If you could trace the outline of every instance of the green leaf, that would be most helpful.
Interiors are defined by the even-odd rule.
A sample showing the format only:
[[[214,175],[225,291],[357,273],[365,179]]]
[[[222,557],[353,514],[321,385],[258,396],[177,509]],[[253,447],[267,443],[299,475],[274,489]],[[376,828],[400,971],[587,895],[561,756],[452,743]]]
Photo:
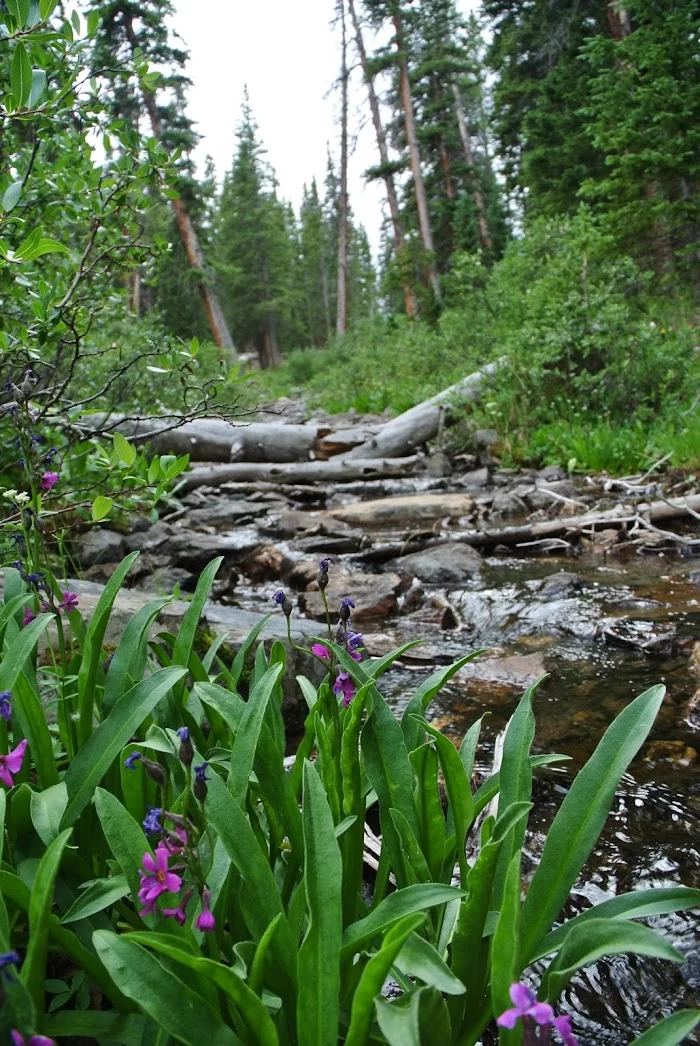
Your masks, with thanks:
[[[157,599],[144,606],[130,619],[121,635],[117,648],[112,658],[107,673],[103,701],[103,712],[109,712],[120,697],[142,678],[147,664],[147,646],[150,628],[160,612],[168,603],[169,599]]]
[[[117,798],[107,790],[98,787],[95,794],[95,808],[108,844],[126,879],[135,904],[140,887],[140,872],[142,868],[142,860],[145,853],[151,853],[151,848],[141,826],[131,815]]]
[[[458,859],[462,881],[466,881],[468,870],[465,851],[467,833],[472,821],[473,801],[470,782],[459,754],[451,741],[428,723],[421,718],[420,725],[434,740],[443,773],[450,808],[454,821]]]
[[[379,995],[375,1000],[377,1019],[381,1031],[390,1046],[421,1046],[420,1021],[420,1009],[421,993],[427,989],[419,989],[390,1002]]]
[[[135,731],[163,697],[185,674],[185,670],[180,668],[167,668],[158,670],[135,686],[122,698],[72,761],[65,776],[69,799],[69,804],[62,822],[66,825],[72,824],[91,800],[95,788]]]
[[[453,973],[435,948],[426,940],[415,933],[411,933],[393,965],[405,976],[416,978],[446,994],[461,995],[465,993],[465,987]]]
[[[47,846],[59,835],[60,823],[67,804],[67,791],[65,781],[61,782],[40,791],[32,791],[30,810],[32,822],[42,842]]]
[[[341,960],[345,962],[351,960],[354,955],[404,916],[442,904],[446,904],[464,896],[464,891],[445,885],[432,883],[412,885],[388,895],[364,918],[347,927],[343,935],[341,954]]]
[[[10,85],[18,109],[25,106],[30,96],[32,85],[32,67],[24,44],[20,41],[16,44],[10,68]]]
[[[302,809],[305,853],[304,878],[309,921],[307,931],[298,953],[299,996],[298,1000],[297,1039],[300,1046],[337,1046],[339,1033],[340,955],[342,932],[342,882],[343,870],[339,846],[335,836],[333,820],[320,777],[314,765],[308,761],[304,764]]]
[[[119,462],[128,467],[132,467],[136,459],[137,451],[121,432],[115,431],[113,434],[113,444],[116,455]]]
[[[204,570],[201,574],[191,601],[180,626],[173,648],[172,657],[172,665],[188,668],[193,651],[198,623],[213,582],[220,566],[223,561],[223,557],[216,557]],[[180,704],[184,695],[185,679],[175,690],[175,699]]]
[[[113,503],[113,499],[103,495],[98,495],[93,501],[91,513],[93,521],[99,522],[107,517],[111,511]]]
[[[46,73],[41,69],[32,69],[32,84],[28,102],[28,108],[34,108],[39,101],[45,91],[47,80]]]
[[[647,737],[665,695],[665,687],[656,685],[631,702],[617,717],[606,732],[591,757],[576,777],[548,832],[542,856],[531,883],[522,909],[522,963],[528,965],[532,954],[562,908],[574,883],[599,836],[609,812],[619,780]]]
[[[2,198],[2,207],[5,212],[9,212],[15,207],[19,200],[22,192],[23,182],[20,180],[12,183],[5,191]]]
[[[54,839],[43,855],[39,863],[30,895],[29,906],[29,942],[20,973],[20,979],[32,997],[38,1014],[43,1013],[44,987],[49,931],[48,919],[51,911],[55,881],[62,855],[72,830],[67,829]]]
[[[558,954],[545,973],[540,992],[542,999],[554,1003],[577,970],[593,963],[607,955],[630,953],[665,959],[674,962],[681,963],[685,961],[684,956],[660,935],[648,927],[637,923],[603,919],[591,919],[574,927],[566,938]]]
[[[40,236],[32,241],[30,245],[28,242],[29,238],[22,244],[16,253],[16,258],[25,261],[30,261],[49,253],[69,253],[68,248],[57,240]]]
[[[228,785],[229,790],[241,807],[245,809],[249,781],[268,702],[283,671],[283,665],[275,664],[266,672],[253,689],[246,704],[232,749]]]
[[[638,890],[611,898],[582,912],[548,934],[531,957],[532,962],[558,950],[571,930],[580,923],[594,918],[628,920],[675,912],[684,909],[700,907],[700,890],[682,886],[674,886]]]
[[[41,788],[48,787],[58,782],[59,777],[53,753],[50,734],[41,702],[35,688],[24,674],[25,668],[30,669],[29,675],[33,674],[30,659],[41,635],[53,619],[53,614],[41,614],[26,627],[21,630],[10,643],[6,645],[0,665],[0,690],[10,690],[13,694],[13,710],[16,715],[23,734],[27,738]]]
[[[478,815],[499,792],[500,782],[500,773],[495,773],[488,777],[477,790],[474,796],[474,818]],[[530,757],[530,764],[533,770],[539,767],[562,762],[569,761],[571,757],[563,754],[548,754]]]
[[[130,887],[125,875],[118,874],[110,878],[95,880],[85,889],[62,918],[60,922],[64,925],[82,919],[87,918],[105,909],[118,900],[128,895],[130,891]]]
[[[90,38],[94,36],[100,23],[100,14],[98,10],[93,9],[88,12],[86,16],[87,34]]]
[[[646,1031],[633,1042],[630,1046],[676,1046],[683,1042],[700,1021],[700,1010],[689,1010],[685,1009],[677,1012],[663,1019],[654,1026]]]
[[[278,1046],[279,1041],[275,1027],[262,1001],[240,977],[230,968],[212,960],[191,954],[175,943],[172,937],[164,934],[146,933],[136,933],[128,934],[128,939],[151,949],[200,974],[205,980],[210,981],[229,996],[245,1022],[252,1041],[262,1046]]]
[[[232,688],[236,686],[246,665],[247,659],[257,639],[273,615],[267,615],[259,621],[249,633],[239,649],[234,659],[231,670],[231,682]]]
[[[241,1041],[224,1023],[221,1017],[205,1000],[171,972],[143,947],[125,938],[104,930],[98,930],[93,935],[93,943],[100,958],[120,989],[132,999],[170,1035],[189,1046],[238,1046]]]
[[[45,1023],[45,1032],[50,1038],[76,1042],[79,1038],[94,1039],[101,1043],[119,1043],[125,1046],[142,1046],[146,1042],[155,1042],[156,1030],[152,1025],[152,1033],[148,1034],[147,1027],[152,1024],[151,1019],[139,1014],[129,1014],[112,1011],[99,1012],[95,1011],[64,1010],[47,1016]]]
[[[519,847],[512,857],[506,871],[501,906],[491,945],[491,1001],[494,1014],[500,1014],[510,1007],[509,987],[518,979],[519,970],[518,965],[519,925],[521,885],[521,852]],[[499,1046],[508,1046],[521,1040],[520,1030],[502,1029],[499,1036]],[[500,859],[507,853],[506,842],[517,834],[515,825],[504,841]]]
[[[409,753],[422,744],[423,738],[419,722],[415,721],[414,716],[423,717],[431,701],[447,682],[464,666],[486,651],[479,648],[448,666],[439,669],[428,677],[419,687],[405,709],[401,721],[401,725],[407,749]]]
[[[58,0],[39,0],[39,11],[41,20],[44,21],[48,19],[53,12],[57,5]]]

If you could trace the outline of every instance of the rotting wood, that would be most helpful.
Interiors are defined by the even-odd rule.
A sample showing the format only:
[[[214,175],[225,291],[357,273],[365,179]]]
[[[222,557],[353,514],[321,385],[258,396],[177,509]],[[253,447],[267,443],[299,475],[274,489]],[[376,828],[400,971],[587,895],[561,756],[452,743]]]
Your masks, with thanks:
[[[349,460],[336,458],[329,461],[316,461],[280,464],[245,462],[196,468],[183,475],[183,486],[186,491],[201,486],[220,486],[227,483],[257,481],[274,483],[281,485],[302,483],[307,484],[340,483],[348,481],[386,477],[400,478],[410,475],[424,460],[419,454],[408,457],[379,460]]]

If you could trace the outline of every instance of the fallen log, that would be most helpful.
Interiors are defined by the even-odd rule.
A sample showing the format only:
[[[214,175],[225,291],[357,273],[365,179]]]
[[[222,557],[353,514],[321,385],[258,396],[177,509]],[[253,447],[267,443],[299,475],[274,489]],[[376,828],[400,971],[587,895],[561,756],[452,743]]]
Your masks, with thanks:
[[[506,361],[502,358],[486,366],[427,400],[419,404],[385,424],[372,438],[344,455],[346,459],[367,459],[385,457],[397,457],[412,453],[423,444],[437,436],[443,423],[449,419],[450,409],[454,404],[462,404],[478,399],[481,393],[484,380],[494,374]]]
[[[196,468],[184,474],[182,488],[187,491],[200,486],[218,486],[232,482],[268,482],[278,485],[340,483],[362,479],[390,477],[400,478],[411,474],[423,460],[421,455],[395,459],[373,460],[352,460],[335,458],[328,461],[316,461],[281,464],[245,462]]]

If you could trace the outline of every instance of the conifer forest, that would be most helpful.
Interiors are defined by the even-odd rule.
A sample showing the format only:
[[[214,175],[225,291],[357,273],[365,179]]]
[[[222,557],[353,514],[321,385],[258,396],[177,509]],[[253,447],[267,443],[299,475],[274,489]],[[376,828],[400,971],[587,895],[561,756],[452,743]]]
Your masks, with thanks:
[[[141,0],[0,0],[0,1046],[691,1046],[700,1040],[700,6],[693,0]],[[233,34],[264,75],[232,91],[233,69],[213,56]],[[202,62],[222,107],[201,115]],[[319,83],[318,110],[305,111],[301,83]]]

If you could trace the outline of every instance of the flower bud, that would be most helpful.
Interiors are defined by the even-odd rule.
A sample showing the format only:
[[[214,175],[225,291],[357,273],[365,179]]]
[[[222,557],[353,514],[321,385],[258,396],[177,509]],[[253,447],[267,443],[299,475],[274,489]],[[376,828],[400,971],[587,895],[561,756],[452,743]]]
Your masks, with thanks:
[[[177,730],[180,741],[180,745],[178,753],[179,760],[184,766],[188,767],[192,764],[194,757],[194,750],[190,738],[190,733],[188,727],[182,727]]]
[[[164,785],[165,781],[165,773],[161,765],[142,756],[141,761],[146,771],[155,782],[160,785]]]
[[[286,617],[289,618],[293,610],[293,605],[286,595],[283,590],[278,590],[272,597],[275,602],[281,607]]]
[[[206,771],[208,768],[208,763],[205,762],[194,768],[195,778],[193,787],[193,791],[196,798],[201,802],[205,800],[208,792]]]

